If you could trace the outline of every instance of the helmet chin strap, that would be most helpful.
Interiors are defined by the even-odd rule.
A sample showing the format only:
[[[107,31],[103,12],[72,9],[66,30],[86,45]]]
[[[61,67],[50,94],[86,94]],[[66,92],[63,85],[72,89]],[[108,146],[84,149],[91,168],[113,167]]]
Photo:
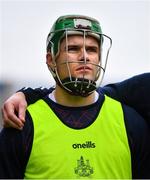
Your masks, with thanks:
[[[69,93],[76,96],[80,96],[85,97],[89,96],[92,92],[96,90],[96,83],[94,81],[83,78],[78,78],[72,77],[70,81],[70,78],[68,77],[66,78],[61,81],[62,83],[59,82],[58,85],[62,87],[64,89]]]

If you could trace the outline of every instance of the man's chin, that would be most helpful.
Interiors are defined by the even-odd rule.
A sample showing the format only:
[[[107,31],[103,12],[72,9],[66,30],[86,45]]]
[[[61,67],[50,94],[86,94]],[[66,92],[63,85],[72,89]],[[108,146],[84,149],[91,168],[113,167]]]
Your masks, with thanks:
[[[92,81],[93,81],[93,77],[92,79],[91,76],[86,75],[82,76],[84,75],[80,76],[76,76],[76,78],[82,79],[86,79]]]

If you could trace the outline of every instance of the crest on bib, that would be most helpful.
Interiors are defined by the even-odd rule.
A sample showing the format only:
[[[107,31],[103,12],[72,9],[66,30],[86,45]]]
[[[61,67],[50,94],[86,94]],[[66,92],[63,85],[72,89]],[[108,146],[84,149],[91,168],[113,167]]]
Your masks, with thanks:
[[[93,167],[90,166],[90,164],[89,160],[87,160],[85,161],[82,155],[78,161],[77,159],[77,168],[76,166],[74,170],[75,174],[76,174],[80,177],[88,177],[95,172],[93,170]]]

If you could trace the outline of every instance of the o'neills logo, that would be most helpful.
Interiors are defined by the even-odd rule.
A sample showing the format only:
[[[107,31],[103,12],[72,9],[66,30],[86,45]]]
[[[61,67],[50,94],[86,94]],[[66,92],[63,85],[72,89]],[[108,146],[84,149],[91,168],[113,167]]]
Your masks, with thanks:
[[[95,148],[96,147],[95,143],[92,143],[92,141],[85,141],[87,142],[80,144],[82,143],[76,143],[71,146],[75,149],[82,148]]]

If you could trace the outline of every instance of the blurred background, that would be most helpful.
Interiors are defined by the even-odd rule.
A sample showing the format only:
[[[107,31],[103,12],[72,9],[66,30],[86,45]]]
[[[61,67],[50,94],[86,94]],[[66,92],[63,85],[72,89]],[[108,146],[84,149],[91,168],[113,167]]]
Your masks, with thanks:
[[[150,1],[146,0],[130,0],[123,1],[107,0],[101,1],[103,0],[54,0],[56,1],[48,0],[28,0],[24,1],[20,0],[16,1],[12,0],[1,0],[0,3],[0,105],[12,94],[20,88],[29,86],[34,88],[41,86],[48,87],[54,84],[54,82],[49,72],[45,63],[46,47],[46,38],[54,22],[59,16],[69,14],[79,14],[91,16],[99,20],[103,29],[103,33],[111,37],[113,41],[113,45],[109,57],[104,80],[102,85],[115,82],[118,82],[138,74],[150,71]]]

